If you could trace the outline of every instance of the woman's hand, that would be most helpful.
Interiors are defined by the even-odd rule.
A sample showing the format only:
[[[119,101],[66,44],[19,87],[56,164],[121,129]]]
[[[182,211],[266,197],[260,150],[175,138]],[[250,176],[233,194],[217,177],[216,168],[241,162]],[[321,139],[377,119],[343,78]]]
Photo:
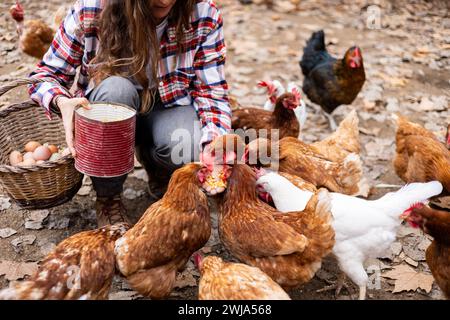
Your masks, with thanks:
[[[69,98],[61,96],[56,99],[56,104],[60,111],[65,131],[66,141],[68,147],[73,157],[77,156],[76,155],[74,144],[74,112],[76,107],[81,105],[84,109],[91,109],[89,102],[86,98]]]

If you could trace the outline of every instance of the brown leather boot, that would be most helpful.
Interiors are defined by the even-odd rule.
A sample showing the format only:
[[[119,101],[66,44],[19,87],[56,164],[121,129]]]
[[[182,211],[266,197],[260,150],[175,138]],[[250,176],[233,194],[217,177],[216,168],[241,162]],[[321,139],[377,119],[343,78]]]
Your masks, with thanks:
[[[147,192],[148,190],[148,193],[152,199],[157,200],[161,199],[167,190],[168,183],[170,179],[170,176],[162,178],[154,175],[153,176],[151,172],[147,172],[149,177],[148,187]]]
[[[112,225],[118,223],[129,223],[129,222],[126,216],[126,209],[121,199],[120,195],[113,197],[97,197],[96,204],[95,204],[97,219],[98,226],[99,228],[103,227],[107,225]]]

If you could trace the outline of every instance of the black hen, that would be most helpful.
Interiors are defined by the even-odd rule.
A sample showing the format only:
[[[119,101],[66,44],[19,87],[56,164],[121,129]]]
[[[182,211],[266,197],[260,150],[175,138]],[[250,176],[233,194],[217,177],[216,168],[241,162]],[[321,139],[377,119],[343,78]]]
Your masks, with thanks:
[[[300,65],[304,75],[303,90],[304,92],[312,102],[319,104],[326,113],[332,127],[336,127],[334,120],[329,114],[333,112],[337,107],[343,104],[351,104],[359,93],[365,81],[365,74],[360,47],[353,47],[349,48],[342,59],[337,59],[331,56],[328,52],[325,45],[325,36],[323,30],[313,33],[311,37],[307,42]]]

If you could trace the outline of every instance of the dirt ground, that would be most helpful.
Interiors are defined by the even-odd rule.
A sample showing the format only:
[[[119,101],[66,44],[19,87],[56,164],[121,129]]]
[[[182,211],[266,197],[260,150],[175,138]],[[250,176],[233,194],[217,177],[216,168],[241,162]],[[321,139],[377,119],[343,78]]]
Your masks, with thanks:
[[[395,149],[394,128],[388,116],[393,112],[399,112],[420,123],[443,138],[450,116],[448,105],[450,97],[450,21],[447,1],[346,1],[330,0],[316,1],[308,0],[300,1],[298,10],[288,1],[275,1],[275,6],[270,9],[254,0],[253,4],[243,5],[237,0],[216,0],[223,12],[228,54],[226,70],[231,93],[244,105],[262,105],[264,101],[263,92],[255,85],[259,79],[278,79],[285,83],[293,81],[301,85],[303,78],[298,63],[306,40],[314,30],[325,29],[329,52],[340,57],[353,44],[359,45],[363,53],[367,80],[361,93],[351,106],[340,106],[334,114],[338,122],[352,109],[356,109],[360,118],[362,153],[366,177],[371,187],[370,199],[396,189],[374,188],[380,184],[402,185],[391,164]],[[0,229],[10,228],[16,232],[0,240],[0,261],[38,262],[60,241],[76,232],[96,228],[94,205],[95,197],[89,179],[85,179],[83,188],[73,200],[59,207],[38,212],[23,211],[0,194]],[[395,280],[382,277],[386,272],[402,265],[409,266],[422,275],[431,276],[425,260],[425,250],[430,242],[430,237],[405,225],[400,228],[397,240],[385,257],[368,262],[367,266],[376,270],[371,279],[381,281],[379,289],[368,289],[368,299],[444,299],[437,285],[393,293]],[[18,52],[14,24],[6,13],[13,0],[0,2],[0,85],[25,75],[31,71],[36,61]],[[146,175],[142,168],[137,167],[126,183],[125,190],[126,205],[131,218],[136,222],[151,202],[146,193]],[[330,281],[335,280],[339,272],[334,258],[327,258],[314,279],[303,287],[289,293],[293,299],[336,299],[333,292],[316,293]],[[308,103],[308,117],[302,138],[308,142],[319,140],[330,134],[326,119],[313,104]],[[186,270],[180,275],[171,299],[196,299],[198,275],[191,261]],[[52,21],[51,14],[65,1],[55,0],[49,1],[23,0],[29,16]],[[111,295],[111,299],[142,299],[122,280],[116,277]],[[217,254],[229,260],[233,260],[220,243],[215,227],[213,235],[203,252]],[[0,108],[26,98],[25,89],[20,89],[0,98]],[[6,287],[10,281],[0,275],[0,288]],[[349,293],[344,289],[339,299],[351,299]],[[351,284],[352,295],[357,297],[357,288]],[[213,210],[213,223],[217,225],[216,210]]]

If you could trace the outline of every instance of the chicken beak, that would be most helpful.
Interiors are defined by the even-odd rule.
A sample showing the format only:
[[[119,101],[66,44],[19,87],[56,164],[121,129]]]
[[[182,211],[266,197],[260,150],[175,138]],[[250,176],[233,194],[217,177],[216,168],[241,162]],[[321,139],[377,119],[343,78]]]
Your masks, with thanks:
[[[202,187],[206,192],[210,196],[214,196],[218,194],[222,193],[226,190],[227,186],[226,166],[222,166],[215,165],[213,168],[205,178],[205,180],[202,185]]]

